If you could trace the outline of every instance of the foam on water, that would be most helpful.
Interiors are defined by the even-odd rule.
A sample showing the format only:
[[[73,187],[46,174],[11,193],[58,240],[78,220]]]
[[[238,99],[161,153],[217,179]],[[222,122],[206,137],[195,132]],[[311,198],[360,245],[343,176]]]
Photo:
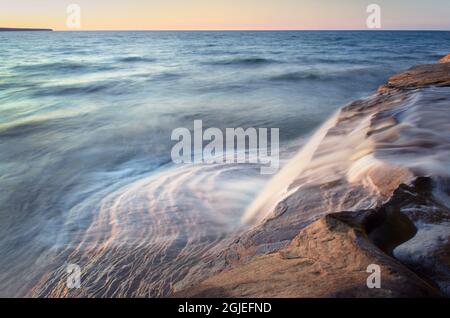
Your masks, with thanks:
[[[286,166],[269,182],[265,188],[246,210],[242,217],[242,223],[254,223],[256,224],[266,217],[268,213],[270,213],[280,201],[287,197],[290,193],[294,192],[297,188],[288,188],[299,174],[300,175],[303,171],[310,163],[313,156],[329,129],[335,125],[339,114],[335,114],[328,120],[318,130],[310,139],[298,154],[294,156]]]
[[[86,275],[84,281],[85,286],[81,295],[117,297],[132,296],[163,296],[169,292],[172,284],[179,277],[185,275],[191,265],[199,261],[203,254],[219,244],[224,244],[246,228],[240,222],[241,211],[259,189],[261,182],[259,167],[250,168],[239,165],[185,165],[178,167],[169,167],[147,177],[139,179],[107,195],[102,199],[91,221],[84,219],[87,207],[93,208],[98,200],[97,196],[92,198],[93,202],[84,202],[76,206],[68,213],[63,229],[77,228],[79,231],[62,231],[53,248],[59,251],[47,270],[57,273],[60,278],[64,273],[64,268],[60,268],[60,260],[81,265]],[[44,280],[33,289],[33,295],[61,296],[65,288],[64,284]],[[80,222],[88,222],[87,224],[80,226]]]
[[[365,114],[359,110],[345,109],[327,121],[282,171],[270,181],[267,187],[250,206],[244,215],[243,220],[259,222],[273,214],[277,204],[297,191],[298,187],[307,184],[323,185],[334,179],[342,178],[349,184],[354,186],[359,185],[375,197],[388,198],[400,183],[409,183],[415,176],[449,177],[450,169],[450,115],[448,111],[450,96],[450,88],[429,88],[409,94],[405,99],[394,102],[394,106],[380,104],[378,110],[370,111]],[[346,120],[355,115],[360,117],[356,120]],[[354,206],[346,209],[356,209],[360,206]],[[377,94],[367,100],[376,98]],[[321,143],[321,149],[316,149]]]

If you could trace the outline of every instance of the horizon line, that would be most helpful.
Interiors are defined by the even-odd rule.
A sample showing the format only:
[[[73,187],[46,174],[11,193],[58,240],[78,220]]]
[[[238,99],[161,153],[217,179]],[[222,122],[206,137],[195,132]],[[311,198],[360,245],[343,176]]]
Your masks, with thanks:
[[[79,29],[75,30],[65,29],[51,29],[55,32],[125,32],[129,31],[140,32],[149,32],[153,31],[158,32],[194,32],[233,32],[252,31],[256,32],[277,31],[281,32],[286,31],[365,31],[370,32],[395,31],[408,32],[427,31],[446,32],[450,32],[450,28],[448,29]]]
[[[5,30],[10,29],[27,31],[30,30],[38,30],[58,32],[131,32],[179,32],[241,32],[245,31],[260,32],[264,32],[268,31],[272,32],[277,31],[277,32],[290,31],[355,31],[378,32],[387,31],[414,32],[423,31],[450,32],[450,28],[446,29],[395,29],[397,28],[389,29],[369,29],[365,28],[359,29],[289,29],[56,29],[48,27],[1,27],[0,25],[0,30],[4,29]]]

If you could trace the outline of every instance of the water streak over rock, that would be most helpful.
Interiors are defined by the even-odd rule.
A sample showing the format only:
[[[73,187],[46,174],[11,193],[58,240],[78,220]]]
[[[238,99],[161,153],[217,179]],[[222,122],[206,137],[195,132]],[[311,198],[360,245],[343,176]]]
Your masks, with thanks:
[[[289,297],[368,297],[408,297],[449,295],[450,197],[450,87],[450,63],[416,66],[405,72],[394,76],[372,96],[352,103],[343,108],[319,130],[305,147],[271,182],[245,214],[244,220],[254,225],[222,252],[205,259],[203,263],[196,266],[182,282],[175,286],[176,296]],[[373,263],[381,265],[384,284],[381,290],[369,290],[366,286],[367,266]]]

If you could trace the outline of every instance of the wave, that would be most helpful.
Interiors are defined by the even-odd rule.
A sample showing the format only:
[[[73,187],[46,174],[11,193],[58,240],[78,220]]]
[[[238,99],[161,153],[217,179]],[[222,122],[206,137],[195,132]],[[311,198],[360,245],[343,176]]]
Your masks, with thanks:
[[[100,93],[106,93],[117,96],[128,94],[131,90],[143,87],[145,85],[144,81],[137,81],[131,78],[120,78],[116,79],[107,79],[77,84],[54,85],[50,86],[38,87],[33,91],[29,93],[35,97],[60,96],[85,96]]]
[[[142,77],[149,81],[173,81],[178,80],[186,76],[187,75],[179,72],[159,72],[161,73],[142,74],[141,77]]]
[[[312,80],[323,79],[326,77],[322,74],[317,73],[319,72],[303,71],[300,71],[296,72],[290,72],[274,76],[273,75],[270,79],[274,81],[293,81]]]
[[[337,70],[316,69],[310,70],[305,70],[289,72],[284,73],[272,76],[269,79],[272,81],[285,81],[289,82],[310,81],[328,81],[326,80],[332,81],[338,79],[346,80],[356,78],[363,76],[367,78],[368,77],[373,77],[380,78],[380,73],[378,68],[378,70],[372,67],[358,67],[356,68],[344,68]]]
[[[119,58],[118,60],[119,62],[130,63],[151,62],[153,62],[157,60],[153,58],[144,57],[140,56],[126,56],[128,57]]]
[[[36,97],[56,96],[60,96],[81,95],[92,94],[102,92],[112,88],[112,83],[86,83],[88,84],[74,85],[64,85],[52,86],[40,88],[33,93],[32,95]]]
[[[114,69],[113,65],[109,65],[100,63],[90,63],[86,62],[82,63],[65,61],[66,62],[43,63],[37,64],[19,65],[12,68],[14,70],[22,73],[26,73],[26,75],[38,75],[51,73],[66,74],[67,72],[72,73],[82,73],[91,72],[106,71]]]
[[[205,64],[211,65],[234,66],[232,65],[241,66],[254,66],[265,65],[275,63],[279,63],[277,60],[255,57],[248,58],[239,58],[229,59],[219,60],[215,61],[205,62]]]
[[[315,56],[306,59],[309,65],[310,64],[317,64],[315,63],[324,64],[338,64],[353,65],[356,63],[361,63],[359,64],[365,63],[369,64],[373,62],[373,60],[361,57],[355,58],[338,57],[334,56],[330,57],[320,56]]]

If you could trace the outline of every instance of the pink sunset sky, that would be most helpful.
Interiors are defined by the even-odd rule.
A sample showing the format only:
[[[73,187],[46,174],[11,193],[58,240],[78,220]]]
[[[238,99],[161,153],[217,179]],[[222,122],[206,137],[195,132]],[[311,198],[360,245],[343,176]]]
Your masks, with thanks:
[[[277,30],[294,29],[305,30],[366,29],[367,5],[374,3],[382,8],[382,29],[421,30],[450,30],[450,0],[373,0],[369,1],[359,0],[183,0],[129,0],[125,1],[113,0],[73,0],[69,1],[59,0],[0,0],[0,27],[13,27],[52,28],[58,30],[66,30],[67,6],[74,3],[81,7],[81,30]]]

